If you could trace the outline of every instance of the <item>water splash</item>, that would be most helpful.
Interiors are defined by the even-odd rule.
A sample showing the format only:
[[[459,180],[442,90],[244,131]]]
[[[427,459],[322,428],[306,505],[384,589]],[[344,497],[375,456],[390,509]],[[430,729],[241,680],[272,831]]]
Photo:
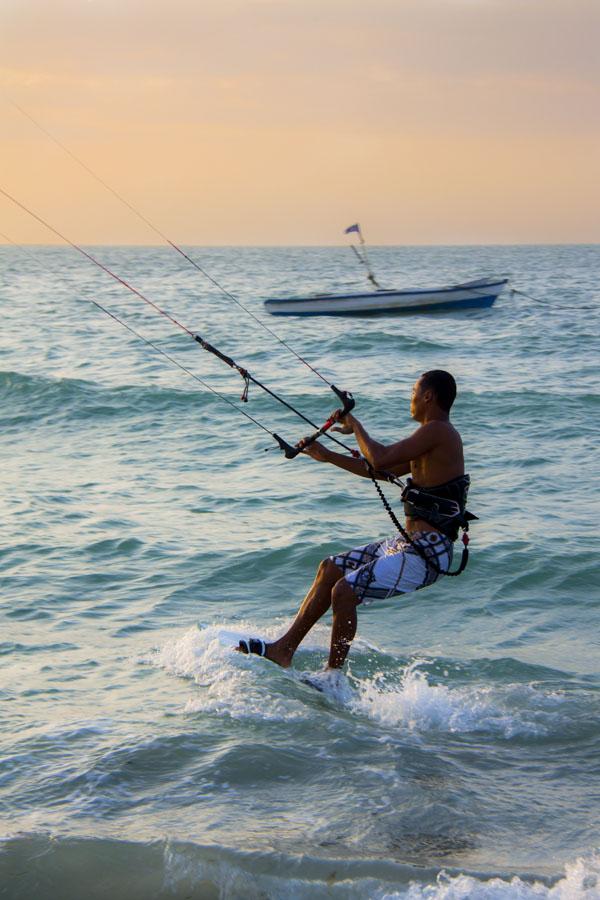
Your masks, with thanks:
[[[398,683],[390,680],[387,673],[379,673],[371,678],[358,682],[358,693],[350,705],[353,710],[387,726],[399,726],[412,732],[438,731],[454,733],[491,732],[508,740],[518,736],[541,737],[565,720],[556,709],[566,699],[553,691],[544,691],[531,685],[499,685],[487,684],[452,687],[442,684],[431,684],[421,667],[427,664],[425,660],[415,660],[406,667]]]
[[[281,720],[304,718],[311,713],[302,702],[286,695],[285,688],[291,686],[287,677],[283,685],[281,676],[286,674],[271,663],[258,657],[235,652],[237,632],[224,631],[222,627],[213,625],[202,629],[192,628],[182,636],[169,640],[162,648],[149,657],[148,661],[179,677],[192,679],[199,689],[186,703],[185,712],[191,714],[201,713],[223,715],[238,719]],[[256,626],[240,624],[239,635],[256,634]],[[231,635],[231,642],[223,638],[224,634]],[[263,631],[262,636],[266,638],[274,636]]]
[[[424,885],[412,884],[407,891],[398,893],[378,892],[373,896],[378,900],[457,900],[533,900],[537,898],[545,900],[598,900],[600,896],[600,855],[596,853],[586,858],[578,858],[575,862],[566,864],[564,877],[559,879],[551,888],[539,881],[528,882],[516,876],[511,879],[493,878],[485,880],[466,875],[451,876],[443,872],[438,875],[435,885]]]
[[[186,703],[184,712],[214,714],[246,719],[283,720],[315,716],[313,697],[306,694],[305,685],[310,685],[332,703],[381,725],[419,734],[435,731],[455,734],[490,733],[507,740],[520,737],[537,738],[559,731],[564,727],[566,696],[529,684],[501,684],[487,683],[453,686],[433,682],[424,668],[432,662],[418,659],[404,666],[391,657],[386,671],[365,677],[328,670],[308,671],[299,668],[299,653],[293,669],[283,670],[263,659],[233,652],[239,636],[258,633],[255,625],[241,622],[235,632],[215,624],[201,629],[194,628],[168,642],[149,657],[148,661],[176,676],[193,680],[199,689]],[[382,653],[371,645],[357,642],[358,653],[366,650],[371,657]],[[280,630],[277,624],[261,632],[266,640],[273,639]],[[303,648],[303,655],[322,649],[317,635],[316,644]]]

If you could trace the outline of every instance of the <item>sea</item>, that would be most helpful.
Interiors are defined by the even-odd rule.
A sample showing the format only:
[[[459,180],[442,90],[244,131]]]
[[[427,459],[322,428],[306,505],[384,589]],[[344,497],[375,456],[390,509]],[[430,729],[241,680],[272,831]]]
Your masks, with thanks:
[[[213,279],[209,281],[169,247],[87,247],[87,251],[184,326],[183,330],[68,246],[0,247],[0,897],[12,900],[210,900],[218,898],[475,900],[600,898],[600,716],[599,477],[600,245],[556,246],[373,247],[370,260],[383,286],[437,286],[493,274],[509,276],[511,287],[489,309],[382,317],[273,318],[262,310],[265,297],[362,288],[363,275],[347,248],[184,248]],[[471,558],[466,572],[417,592],[359,608],[358,632],[341,682],[321,694],[301,679],[325,666],[330,630],[329,615],[307,636],[289,670],[233,651],[238,636],[277,637],[290,624],[322,558],[395,532],[371,482],[305,456],[285,460],[269,431],[295,443],[313,428],[254,384],[244,404],[240,375],[198,345],[184,329],[201,335],[319,425],[338,404],[330,388],[260,325],[261,321],[335,385],[354,393],[357,416],[375,439],[389,444],[413,432],[408,406],[413,382],[426,369],[447,368],[459,383],[453,418],[463,437],[471,487]],[[398,487],[384,487],[391,505],[400,512]]]

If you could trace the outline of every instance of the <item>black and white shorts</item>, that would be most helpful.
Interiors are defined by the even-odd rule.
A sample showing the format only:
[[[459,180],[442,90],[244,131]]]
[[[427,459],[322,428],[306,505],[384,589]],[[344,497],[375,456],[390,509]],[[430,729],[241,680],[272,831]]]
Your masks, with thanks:
[[[433,565],[428,565],[416,549],[399,534],[393,537],[353,549],[330,558],[344,573],[344,578],[352,587],[359,603],[369,604],[377,599],[385,599],[391,596],[413,592],[434,583],[439,576]],[[447,537],[435,531],[420,531],[410,536],[442,573],[448,572],[452,562],[453,544]]]

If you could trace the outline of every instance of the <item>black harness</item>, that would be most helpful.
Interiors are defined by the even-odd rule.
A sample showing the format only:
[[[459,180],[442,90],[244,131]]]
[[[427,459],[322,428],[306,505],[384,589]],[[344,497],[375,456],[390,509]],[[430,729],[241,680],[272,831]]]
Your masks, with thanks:
[[[452,541],[456,541],[458,537],[459,527],[467,531],[469,522],[478,518],[466,510],[466,503],[468,491],[470,484],[470,476],[465,474],[438,486],[427,488],[417,486],[411,478],[407,478],[406,485],[401,496],[403,502],[405,515],[411,518],[422,519],[444,534]]]
[[[368,466],[368,471],[385,508],[394,524],[405,539],[433,570],[438,574],[457,576],[463,572],[468,562],[469,522],[479,518],[466,510],[467,495],[470,484],[470,475],[463,475],[441,485],[429,488],[422,488],[417,485],[408,477],[401,496],[406,516],[424,520],[453,541],[458,538],[459,528],[463,531],[462,539],[463,549],[460,564],[456,571],[443,571],[418,543],[414,542],[397,518],[382,490],[372,467]]]

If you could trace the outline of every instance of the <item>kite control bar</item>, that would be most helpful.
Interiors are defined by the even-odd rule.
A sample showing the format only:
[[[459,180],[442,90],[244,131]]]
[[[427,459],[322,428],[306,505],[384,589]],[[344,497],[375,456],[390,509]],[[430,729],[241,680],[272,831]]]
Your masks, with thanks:
[[[351,393],[339,389],[331,383],[330,387],[342,402],[342,407],[334,412],[320,428],[311,435],[300,442],[302,446],[296,445],[294,447],[274,432],[273,436],[287,459],[292,459],[302,452],[304,448],[315,442],[331,428],[339,419],[343,419],[355,406],[355,401]]]

